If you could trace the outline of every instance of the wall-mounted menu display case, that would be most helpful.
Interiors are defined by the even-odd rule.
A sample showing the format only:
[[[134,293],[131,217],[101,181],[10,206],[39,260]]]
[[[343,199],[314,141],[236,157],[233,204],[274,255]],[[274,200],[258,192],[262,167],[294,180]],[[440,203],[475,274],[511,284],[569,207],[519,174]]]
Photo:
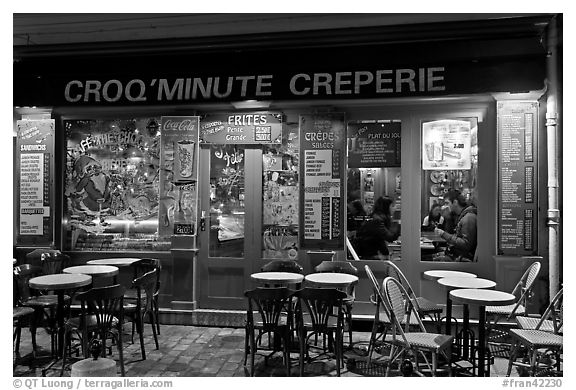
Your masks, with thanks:
[[[64,182],[64,204],[63,227],[64,249],[74,251],[159,251],[170,250],[170,236],[159,236],[159,187],[160,143],[159,118],[139,118],[118,120],[64,120],[66,143],[66,162]]]

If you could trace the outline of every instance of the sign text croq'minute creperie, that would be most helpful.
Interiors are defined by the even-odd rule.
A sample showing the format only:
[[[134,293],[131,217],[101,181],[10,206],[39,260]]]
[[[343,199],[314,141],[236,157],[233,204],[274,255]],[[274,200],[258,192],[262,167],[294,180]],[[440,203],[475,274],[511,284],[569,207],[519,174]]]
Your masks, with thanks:
[[[77,79],[67,81],[63,91],[66,103],[105,103],[128,102],[133,103],[152,102],[227,101],[238,99],[265,99],[292,98],[337,97],[353,97],[421,94],[442,92],[446,90],[445,79],[446,68],[442,66],[429,67],[325,72],[308,72],[289,75],[260,74],[225,76],[198,76],[165,78],[95,79]]]

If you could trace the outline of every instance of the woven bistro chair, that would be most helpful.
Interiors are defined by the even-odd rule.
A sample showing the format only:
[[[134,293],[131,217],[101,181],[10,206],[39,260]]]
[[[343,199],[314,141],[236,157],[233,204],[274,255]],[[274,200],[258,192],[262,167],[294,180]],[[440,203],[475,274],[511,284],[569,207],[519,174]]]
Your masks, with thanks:
[[[358,276],[358,269],[349,262],[347,261],[322,261],[315,269],[316,272],[323,273],[343,273]],[[349,345],[352,346],[352,311],[355,298],[355,289],[357,282],[349,284],[346,290],[347,296],[344,300],[344,311],[345,323],[348,331],[349,341]]]
[[[561,334],[563,333],[563,289],[560,289],[551,301],[544,313],[540,317],[524,316],[517,316],[516,319],[517,324],[520,329],[536,329]]]
[[[392,323],[392,333],[390,357],[386,373],[387,377],[395,361],[410,354],[414,357],[413,369],[417,375],[425,376],[420,368],[420,356],[424,359],[425,364],[432,376],[436,376],[438,365],[438,355],[442,354],[445,358],[449,368],[451,364],[451,355],[450,350],[453,340],[453,336],[427,332],[413,303],[406,290],[399,281],[391,277],[386,277],[383,282],[382,291],[383,295],[382,300],[388,307]],[[415,332],[410,330],[410,319],[412,315],[417,319],[420,328]],[[404,326],[400,320],[405,317]],[[451,375],[451,369],[448,374]]]
[[[375,349],[375,346],[380,340],[383,344],[386,340],[386,335],[391,325],[389,312],[382,299],[383,295],[378,282],[374,274],[369,266],[365,265],[365,270],[367,275],[373,286],[373,293],[370,297],[370,301],[375,305],[375,311],[372,329],[367,354],[368,358],[368,362],[370,365],[372,358],[372,353]]]
[[[387,307],[383,302],[381,286],[370,267],[365,264],[365,270],[367,275],[373,286],[373,293],[369,298],[371,303],[375,305],[375,313],[368,350],[368,358],[370,363],[372,358],[372,354],[378,342],[387,343],[386,337],[387,333],[391,326],[390,313]],[[419,323],[413,315],[408,318],[410,327],[418,327]],[[401,318],[402,326],[407,318]]]
[[[527,312],[527,308],[529,301],[533,295],[534,284],[540,271],[541,266],[541,262],[533,262],[526,270],[515,286],[511,293],[517,297],[516,303],[503,306],[486,306],[486,333],[490,344],[495,348],[502,347],[509,348],[509,344],[506,339],[508,335],[508,331],[509,327],[515,325],[509,321],[515,321],[516,316],[525,316]]]
[[[443,310],[441,306],[427,299],[427,298],[416,295],[408,280],[398,266],[394,264],[394,262],[388,260],[384,262],[388,269],[388,276],[394,277],[398,281],[400,282],[407,292],[409,297],[413,302],[413,304],[418,313],[422,317],[427,316],[435,323],[439,333],[441,328],[441,317]]]
[[[509,333],[513,340],[510,353],[507,375],[510,377],[512,366],[522,367],[528,369],[529,376],[535,376],[545,372],[549,373],[552,368],[556,370],[555,374],[562,374],[561,368],[563,345],[563,298],[563,288],[555,296],[550,303],[544,314],[540,318],[524,317],[516,317],[517,322],[521,329],[511,329]],[[516,360],[521,357],[521,361]]]
[[[271,355],[280,350],[282,351],[286,368],[286,374],[290,377],[290,350],[292,339],[293,322],[292,309],[292,299],[294,292],[286,287],[271,288],[265,287],[259,287],[252,290],[246,291],[244,295],[248,300],[247,318],[245,328],[246,333],[245,342],[245,347],[244,366],[247,362],[247,356],[250,355],[250,376],[254,376],[255,361],[255,354],[260,350],[270,352],[265,357],[265,364]],[[262,337],[268,335],[268,344],[262,345]],[[272,342],[270,342],[270,336],[272,336]]]

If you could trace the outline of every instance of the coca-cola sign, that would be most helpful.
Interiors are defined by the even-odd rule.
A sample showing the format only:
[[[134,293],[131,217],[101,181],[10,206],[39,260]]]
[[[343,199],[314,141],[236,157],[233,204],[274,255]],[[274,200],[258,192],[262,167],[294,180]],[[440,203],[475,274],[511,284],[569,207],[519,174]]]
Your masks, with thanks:
[[[165,119],[167,120],[162,122],[162,130],[173,131],[193,131],[197,130],[198,126],[198,119],[185,119],[181,120]],[[198,117],[193,117],[196,118]]]

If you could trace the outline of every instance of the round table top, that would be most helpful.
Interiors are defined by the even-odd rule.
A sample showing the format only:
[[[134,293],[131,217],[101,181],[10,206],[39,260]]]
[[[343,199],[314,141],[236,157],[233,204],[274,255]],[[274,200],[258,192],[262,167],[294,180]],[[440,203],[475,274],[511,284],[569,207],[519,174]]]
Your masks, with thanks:
[[[251,274],[251,278],[258,281],[270,283],[298,283],[303,281],[304,276],[300,274],[296,273],[284,272],[260,272],[258,273]]]
[[[140,258],[105,258],[103,259],[99,259],[91,260],[87,261],[87,264],[92,265],[106,265],[120,267],[126,267],[131,265],[135,262],[141,260]]]
[[[74,266],[63,269],[63,273],[74,274],[82,274],[101,277],[113,276],[118,275],[119,271],[118,267],[114,266],[104,265],[81,265],[79,266]]]
[[[63,273],[59,274],[54,274],[35,277],[30,279],[29,284],[30,288],[56,290],[61,290],[80,287],[88,285],[92,282],[92,277],[84,274],[72,274]]]
[[[451,298],[454,303],[470,304],[484,306],[502,306],[511,304],[516,301],[516,297],[512,294],[503,291],[480,289],[456,289],[449,292]]]
[[[350,284],[358,281],[358,277],[349,274],[339,273],[330,273],[313,273],[305,276],[305,280],[314,283],[319,284],[323,284],[337,286],[346,286]]]
[[[479,289],[492,288],[496,286],[496,282],[487,279],[467,277],[450,277],[448,278],[443,278],[438,280],[438,283],[448,289],[458,288],[461,289]]]
[[[435,281],[444,278],[459,277],[463,277],[476,278],[476,274],[465,272],[460,271],[444,270],[429,270],[425,271],[423,275],[425,279],[431,280]]]

